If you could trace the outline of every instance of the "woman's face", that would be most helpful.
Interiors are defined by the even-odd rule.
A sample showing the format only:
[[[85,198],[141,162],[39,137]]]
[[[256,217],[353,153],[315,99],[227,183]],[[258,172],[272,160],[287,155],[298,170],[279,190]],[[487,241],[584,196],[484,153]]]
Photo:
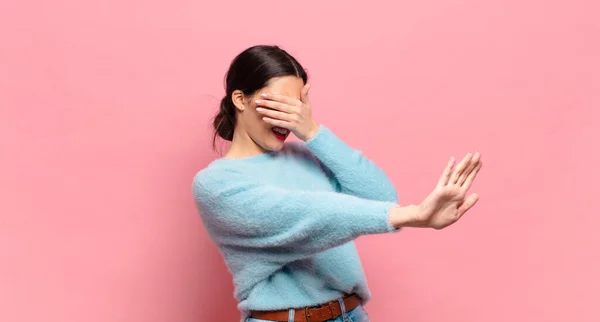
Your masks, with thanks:
[[[237,108],[237,124],[235,132],[244,136],[247,144],[255,144],[255,148],[257,147],[262,151],[279,151],[283,146],[285,141],[289,135],[289,130],[286,135],[282,135],[274,131],[272,126],[263,121],[261,116],[256,110],[256,100],[261,98],[261,93],[269,93],[285,95],[293,98],[300,99],[302,89],[305,85],[302,79],[294,76],[273,77],[265,87],[259,90],[249,98],[234,92],[233,100]]]

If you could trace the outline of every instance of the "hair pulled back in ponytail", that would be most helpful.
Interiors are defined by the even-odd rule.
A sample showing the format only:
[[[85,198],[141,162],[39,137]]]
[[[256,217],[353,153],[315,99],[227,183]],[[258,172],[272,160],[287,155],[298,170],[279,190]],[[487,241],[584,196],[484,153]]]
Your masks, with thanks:
[[[215,131],[215,138],[218,134],[218,136],[225,140],[230,141],[233,139],[233,135],[235,124],[235,107],[232,101],[231,96],[225,96],[221,101],[219,110],[214,119],[213,124]]]
[[[277,46],[258,45],[248,48],[235,57],[230,66],[225,78],[225,88],[226,94],[221,101],[218,113],[215,116],[213,122],[214,129],[213,142],[213,148],[216,147],[216,140],[217,136],[228,141],[232,141],[237,120],[236,115],[236,108],[232,100],[232,95],[235,90],[240,90],[247,96],[251,96],[257,91],[266,86],[267,82],[274,77],[287,76],[295,76],[301,78],[306,84],[307,80],[307,75],[303,67],[299,64],[297,60],[285,51]]]

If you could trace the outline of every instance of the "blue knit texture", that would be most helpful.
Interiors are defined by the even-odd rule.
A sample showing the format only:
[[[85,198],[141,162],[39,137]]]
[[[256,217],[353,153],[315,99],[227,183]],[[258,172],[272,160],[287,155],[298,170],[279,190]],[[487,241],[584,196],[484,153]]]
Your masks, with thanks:
[[[192,188],[198,210],[209,234],[221,253],[234,280],[235,294],[243,321],[251,310],[275,310],[311,306],[333,300],[345,294],[356,293],[366,302],[370,295],[360,260],[353,240],[362,235],[388,233],[398,231],[389,225],[389,209],[399,204],[396,189],[385,173],[359,151],[348,146],[329,129],[321,125],[316,135],[306,143],[286,143],[281,151],[264,153],[257,156],[239,159],[222,158],[214,161],[194,177]]]

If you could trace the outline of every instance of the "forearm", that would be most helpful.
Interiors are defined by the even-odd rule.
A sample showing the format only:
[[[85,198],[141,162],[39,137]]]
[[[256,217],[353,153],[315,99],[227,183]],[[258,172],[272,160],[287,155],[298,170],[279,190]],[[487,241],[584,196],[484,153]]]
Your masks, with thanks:
[[[397,191],[388,176],[371,160],[364,156],[362,152],[351,147],[345,143],[331,132],[328,128],[321,126],[318,132],[312,139],[307,141],[306,145],[322,164],[330,170],[339,184],[341,192],[367,199],[394,202],[398,202]]]

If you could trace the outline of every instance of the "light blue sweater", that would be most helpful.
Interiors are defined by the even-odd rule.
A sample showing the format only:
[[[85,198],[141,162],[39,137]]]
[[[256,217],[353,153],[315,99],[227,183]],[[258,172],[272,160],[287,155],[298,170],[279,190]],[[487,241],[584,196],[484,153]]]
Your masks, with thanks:
[[[207,231],[220,250],[234,279],[235,291],[243,321],[251,310],[275,310],[311,306],[333,300],[347,293],[357,293],[366,303],[370,295],[360,260],[353,240],[362,235],[384,233],[397,231],[388,223],[389,209],[398,204],[396,189],[384,172],[358,150],[352,149],[322,125],[314,138],[305,143],[286,143],[282,150],[241,159],[218,159],[196,174],[193,183],[193,194]]]

